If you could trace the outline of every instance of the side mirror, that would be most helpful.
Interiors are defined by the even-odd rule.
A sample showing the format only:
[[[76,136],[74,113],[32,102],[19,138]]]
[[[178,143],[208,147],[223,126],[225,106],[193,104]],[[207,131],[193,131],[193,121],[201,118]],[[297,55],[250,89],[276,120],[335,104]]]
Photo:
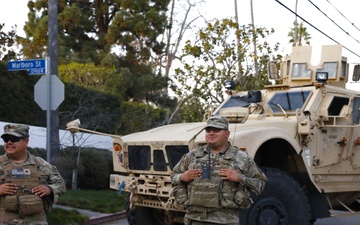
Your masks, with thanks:
[[[230,107],[228,108],[223,108],[219,111],[219,115],[226,117],[229,121],[229,123],[244,123],[247,119],[249,115],[249,110],[248,108],[238,107]]]
[[[354,67],[352,80],[355,81],[359,81],[360,77],[360,65],[355,65]]]
[[[280,79],[280,75],[279,77],[277,66],[276,63],[272,62],[268,62],[267,66],[267,70],[269,78],[272,79],[276,80]]]

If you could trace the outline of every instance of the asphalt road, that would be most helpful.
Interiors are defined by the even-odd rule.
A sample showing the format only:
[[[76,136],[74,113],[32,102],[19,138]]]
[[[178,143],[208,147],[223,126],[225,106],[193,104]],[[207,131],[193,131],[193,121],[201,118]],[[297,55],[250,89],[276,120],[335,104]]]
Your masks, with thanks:
[[[319,219],[316,221],[314,225],[360,225],[360,215],[351,215],[353,216],[348,216],[334,217]],[[89,218],[95,218],[110,215],[108,214],[104,214],[96,212],[93,212],[88,210],[76,209],[77,210],[81,213],[85,215],[89,216]],[[98,225],[129,225],[127,221],[126,217],[121,219],[113,221],[100,224]],[[60,206],[56,205],[55,207],[57,207],[70,210],[70,209],[74,209],[70,207]]]
[[[353,216],[349,216],[337,218],[328,218],[318,219],[315,223],[314,225],[360,225],[360,215],[355,215]],[[123,219],[116,221],[114,221],[110,223],[106,223],[106,225],[129,225],[125,217]]]
[[[360,225],[360,215],[354,215],[352,216],[348,216],[332,218],[328,218],[318,219],[315,223],[314,225]]]

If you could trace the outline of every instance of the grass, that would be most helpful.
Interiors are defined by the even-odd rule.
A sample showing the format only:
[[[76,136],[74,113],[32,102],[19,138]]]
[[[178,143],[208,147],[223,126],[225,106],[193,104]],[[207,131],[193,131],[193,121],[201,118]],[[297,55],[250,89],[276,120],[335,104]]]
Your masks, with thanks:
[[[64,195],[60,196],[59,200],[57,204],[62,205],[94,211],[104,213],[113,213],[125,210],[124,209],[126,196],[127,195],[123,193],[120,197],[115,190],[67,190]]]
[[[86,216],[79,213],[75,210],[67,210],[56,208],[54,208],[51,212],[47,214],[47,218],[48,222],[49,225],[83,225],[89,218]]]
[[[67,190],[64,195],[60,196],[59,200],[56,204],[62,205],[99,212],[106,213],[113,213],[123,211],[125,205],[125,201],[127,194],[122,194],[120,197],[115,190],[80,190],[76,191],[72,190]],[[75,210],[67,210],[58,208],[54,208],[47,216],[49,225],[84,225],[89,218]]]

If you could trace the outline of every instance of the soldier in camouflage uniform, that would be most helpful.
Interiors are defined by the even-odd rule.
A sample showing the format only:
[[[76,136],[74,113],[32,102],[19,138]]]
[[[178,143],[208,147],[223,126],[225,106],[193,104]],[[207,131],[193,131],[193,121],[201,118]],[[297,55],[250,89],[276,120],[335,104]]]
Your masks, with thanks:
[[[9,124],[4,126],[4,134],[0,135],[4,142],[5,155],[0,156],[0,225],[47,225],[46,213],[52,209],[52,205],[57,202],[58,198],[66,191],[65,183],[55,166],[50,164],[41,158],[33,156],[27,151],[27,147],[29,140],[29,126],[20,124]]]
[[[213,225],[218,224],[235,225],[239,225],[239,209],[249,207],[251,203],[251,193],[260,194],[264,188],[266,177],[248,154],[231,145],[228,141],[230,133],[228,129],[229,123],[225,117],[219,116],[213,116],[208,119],[205,129],[207,145],[198,147],[183,156],[173,170],[172,179],[173,193],[176,203],[184,204],[187,210],[184,220],[185,225]]]

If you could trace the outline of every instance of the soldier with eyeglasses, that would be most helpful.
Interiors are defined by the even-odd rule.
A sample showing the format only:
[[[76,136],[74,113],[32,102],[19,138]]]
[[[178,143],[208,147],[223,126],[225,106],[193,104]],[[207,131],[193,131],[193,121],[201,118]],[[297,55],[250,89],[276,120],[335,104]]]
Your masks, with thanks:
[[[185,225],[239,225],[239,209],[250,207],[252,202],[250,193],[259,194],[263,191],[267,178],[248,154],[231,145],[228,139],[230,135],[228,120],[222,116],[212,116],[207,120],[207,124],[205,128],[205,136],[207,145],[198,147],[183,156],[173,170],[172,179],[173,194],[175,198],[175,204],[179,203],[185,205],[186,209],[186,214],[184,220]]]
[[[40,157],[36,157],[31,154],[27,150],[29,139],[29,126],[21,124],[8,124],[4,126],[4,132],[1,136],[4,142],[5,155],[0,156],[0,224],[23,225],[47,225],[46,213],[51,211],[53,204],[57,202],[58,198],[66,191],[65,183],[58,171],[56,167],[50,164]]]

